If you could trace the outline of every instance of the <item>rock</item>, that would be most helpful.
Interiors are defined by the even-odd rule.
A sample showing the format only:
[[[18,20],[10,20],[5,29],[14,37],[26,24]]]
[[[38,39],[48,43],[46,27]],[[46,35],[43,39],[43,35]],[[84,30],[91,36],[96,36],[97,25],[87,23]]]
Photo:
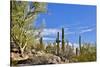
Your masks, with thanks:
[[[61,61],[60,57],[56,56],[52,54],[41,54],[40,56],[40,53],[38,53],[39,55],[34,56],[29,59],[28,60],[23,62],[24,63],[20,62],[23,64],[27,64],[25,63],[32,65],[36,65],[49,64],[57,64],[61,62]]]
[[[32,51],[32,54],[36,54],[36,53],[35,49],[32,49],[31,53]]]
[[[69,63],[69,60],[67,59],[65,59],[65,63]]]
[[[20,57],[20,54],[18,53],[11,52],[11,56],[10,56],[12,60],[14,60]]]
[[[19,49],[15,48],[14,48],[10,50],[12,51],[11,52],[15,53],[19,53]]]
[[[36,54],[39,56],[41,56],[45,54],[44,51],[38,51]]]
[[[48,63],[57,64],[61,62],[61,61],[60,57],[53,55],[48,58]]]
[[[17,53],[11,52],[11,56],[10,56],[12,61],[17,61],[26,60],[30,57],[27,55],[23,55],[23,57],[21,57],[21,54]]]
[[[43,51],[40,51],[36,52],[35,56],[34,57],[33,55],[34,59],[39,58],[37,59],[43,61],[41,60],[48,61],[45,63],[57,63],[61,62],[61,58],[58,56],[52,54],[46,53]],[[32,59],[33,59],[33,58],[32,57]]]
[[[65,58],[63,57],[61,57],[61,60],[65,62]]]
[[[31,53],[27,54],[27,56],[30,56],[28,58],[24,59],[25,57],[22,58],[22,57],[21,57],[18,55],[17,61],[18,60],[18,65],[21,65],[21,64],[24,65],[24,64],[27,64],[27,65],[58,64],[61,63],[61,58],[60,57],[52,54],[46,53],[42,51],[38,51],[38,52],[36,52],[33,50],[33,53],[31,52]],[[20,58],[21,60],[18,60]],[[34,55],[33,53],[35,53]],[[23,59],[24,59],[24,60]]]

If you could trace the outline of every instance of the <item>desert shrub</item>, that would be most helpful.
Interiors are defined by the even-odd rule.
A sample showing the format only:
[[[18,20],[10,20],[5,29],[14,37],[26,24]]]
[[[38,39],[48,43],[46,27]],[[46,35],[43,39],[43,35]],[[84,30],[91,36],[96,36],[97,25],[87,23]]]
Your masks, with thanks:
[[[73,48],[72,47],[68,45],[68,46],[65,47],[65,51],[63,52],[64,51],[60,51],[60,55],[58,56],[63,57],[66,59],[70,59],[69,60],[75,55],[73,51]]]
[[[45,48],[45,44],[42,44],[42,45],[38,43],[39,44],[36,44],[34,48],[36,51],[40,51],[43,50],[44,52]]]
[[[90,44],[91,45],[87,44],[89,45],[86,44],[85,43],[83,47],[82,45],[81,51],[82,49],[82,53],[78,56],[73,57],[75,58],[79,61],[77,62],[80,62],[93,61],[96,61],[96,47],[95,46]]]
[[[49,44],[46,46],[46,50],[44,50],[48,53],[56,54],[55,53],[55,47],[53,45]]]

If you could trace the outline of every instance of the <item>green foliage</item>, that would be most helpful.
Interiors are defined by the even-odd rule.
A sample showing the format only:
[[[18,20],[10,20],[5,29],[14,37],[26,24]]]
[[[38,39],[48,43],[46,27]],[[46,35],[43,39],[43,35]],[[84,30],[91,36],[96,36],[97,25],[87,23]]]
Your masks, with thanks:
[[[96,47],[95,46],[90,44],[90,46],[86,44],[83,44],[85,45],[81,47],[82,53],[78,56],[74,57],[76,58],[78,62],[83,62],[92,61],[96,61]]]
[[[43,44],[36,44],[34,49],[37,51],[44,51],[45,49],[45,45]]]
[[[70,60],[75,54],[74,55],[73,49],[70,45],[66,46],[65,44],[65,49],[64,54],[61,50],[60,55],[60,56]]]
[[[45,50],[47,53],[56,54],[56,47],[58,46],[54,45],[54,46],[50,44],[49,43],[46,47],[46,50]]]

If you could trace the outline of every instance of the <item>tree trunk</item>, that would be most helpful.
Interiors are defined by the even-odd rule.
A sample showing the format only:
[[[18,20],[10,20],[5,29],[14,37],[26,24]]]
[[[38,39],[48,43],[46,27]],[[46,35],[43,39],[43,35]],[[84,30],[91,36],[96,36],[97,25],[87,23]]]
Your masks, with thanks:
[[[26,44],[22,47],[20,46],[21,53],[21,57],[24,57],[24,51],[27,45],[27,43],[24,43]]]

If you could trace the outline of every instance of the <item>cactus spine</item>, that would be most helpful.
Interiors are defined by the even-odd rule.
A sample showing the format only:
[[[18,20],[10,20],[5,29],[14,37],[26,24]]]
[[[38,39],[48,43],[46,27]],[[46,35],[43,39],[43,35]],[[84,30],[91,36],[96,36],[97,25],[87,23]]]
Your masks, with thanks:
[[[60,48],[59,43],[60,42],[59,37],[59,32],[57,32],[57,37],[56,41],[57,45],[57,55],[59,55]]]
[[[64,28],[62,28],[62,51],[64,52],[65,51],[65,47],[64,36]]]

